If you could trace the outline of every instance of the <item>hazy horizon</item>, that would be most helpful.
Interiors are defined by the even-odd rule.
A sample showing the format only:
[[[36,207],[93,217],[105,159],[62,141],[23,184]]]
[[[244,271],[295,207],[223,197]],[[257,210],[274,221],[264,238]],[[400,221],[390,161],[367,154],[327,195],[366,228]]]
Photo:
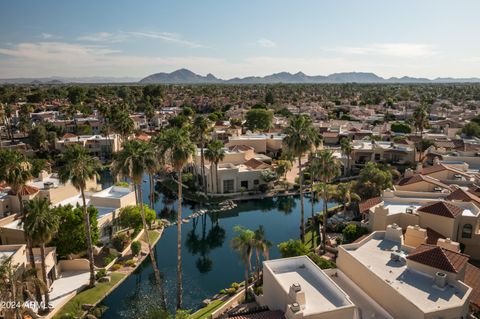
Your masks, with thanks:
[[[370,72],[385,78],[406,76],[432,79],[440,77],[467,78],[480,76],[480,42],[476,41],[480,23],[477,14],[480,10],[480,2],[473,0],[458,1],[436,0],[391,2],[376,0],[334,2],[303,0],[298,1],[274,0],[230,2],[218,0],[203,2],[191,0],[170,2],[149,0],[138,3],[127,1],[77,2],[53,0],[38,1],[30,0],[18,1],[4,0],[0,5],[0,78],[79,77],[126,77],[139,79],[154,73],[167,72],[185,68],[202,75],[210,73],[222,79],[250,76],[263,76],[280,72],[302,72],[308,75],[325,75],[344,72]]]

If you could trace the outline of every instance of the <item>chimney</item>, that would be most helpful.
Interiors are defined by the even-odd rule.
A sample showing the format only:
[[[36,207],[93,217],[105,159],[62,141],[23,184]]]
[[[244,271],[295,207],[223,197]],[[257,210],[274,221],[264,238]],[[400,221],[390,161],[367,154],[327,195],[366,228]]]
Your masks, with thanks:
[[[440,160],[438,156],[436,156],[435,158],[434,156],[433,164],[436,165],[440,164]]]
[[[445,288],[445,287],[447,283],[447,276],[445,273],[441,272],[436,272],[434,279],[434,282],[437,287],[441,288]]]
[[[300,284],[299,283],[295,283],[291,285],[289,291],[289,296],[292,302],[295,303],[299,304],[301,306],[306,304],[305,293],[302,289]]]
[[[38,176],[39,181],[44,181],[47,177],[48,179],[49,175],[47,171],[45,170],[41,170]]]
[[[402,232],[402,228],[398,226],[398,225],[394,223],[395,224],[388,225],[386,231],[385,235],[385,239],[388,240],[397,242],[402,243],[403,234]]]
[[[406,232],[405,231],[404,241],[406,246],[414,247],[415,248],[426,242],[428,237],[427,236],[427,231],[417,225],[413,226],[408,226]]]
[[[439,238],[437,241],[437,246],[438,246],[445,249],[456,252],[460,252],[460,244],[457,242],[453,241],[449,238],[443,239],[444,238]]]

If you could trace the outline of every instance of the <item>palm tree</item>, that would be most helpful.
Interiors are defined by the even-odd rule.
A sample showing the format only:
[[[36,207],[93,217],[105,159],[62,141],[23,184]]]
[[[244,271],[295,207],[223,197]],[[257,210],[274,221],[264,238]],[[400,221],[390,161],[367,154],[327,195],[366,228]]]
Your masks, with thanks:
[[[24,223],[24,229],[25,233],[30,239],[32,243],[40,245],[42,269],[42,279],[46,287],[45,293],[44,295],[46,308],[43,310],[49,312],[50,308],[48,306],[50,302],[49,294],[48,290],[49,284],[47,277],[47,272],[45,248],[45,244],[49,242],[58,230],[59,224],[59,216],[54,213],[49,207],[50,204],[47,198],[39,199],[41,198],[36,198],[27,202],[25,213],[26,215]]]
[[[258,229],[254,231],[254,242],[256,262],[257,278],[258,280],[260,277],[260,255],[262,255],[265,261],[269,259],[269,249],[272,245],[272,243],[265,238],[265,230],[263,226],[264,225],[260,225]]]
[[[251,267],[251,260],[252,252],[255,246],[255,234],[252,230],[246,229],[240,226],[235,226],[234,230],[238,235],[231,240],[231,244],[233,249],[237,251],[242,259],[245,267],[244,277],[245,283],[245,301],[248,297],[248,288],[249,270]]]
[[[201,166],[201,184],[203,188],[205,195],[207,195],[207,191],[205,171],[205,159],[204,152],[206,140],[208,139],[208,134],[210,126],[210,122],[207,117],[203,116],[204,115],[200,115],[195,118],[193,126],[193,135],[194,139],[198,142],[200,146]]]
[[[420,106],[415,109],[413,113],[414,120],[414,125],[417,131],[420,131],[421,141],[417,145],[421,146],[420,147],[419,151],[421,152],[420,155],[419,161],[422,162],[423,160],[423,154],[425,150],[424,150],[422,146],[423,144],[423,133],[424,129],[428,126],[428,114],[426,106]]]
[[[213,173],[213,165],[215,169],[215,177],[216,191],[218,194],[220,186],[218,178],[218,165],[220,161],[224,159],[225,155],[224,144],[219,140],[216,139],[207,145],[207,149],[205,153],[205,157],[211,163],[210,168],[211,172],[212,186],[214,182]],[[213,186],[212,189],[213,191]]]
[[[127,112],[121,111],[114,116],[112,125],[115,132],[119,134],[121,137],[122,141],[126,141],[131,134],[133,133],[134,127],[134,123]]]
[[[340,142],[341,149],[343,153],[347,156],[347,164],[344,171],[344,175],[347,175],[348,172],[349,174],[351,169],[350,167],[351,155],[353,151],[353,145],[350,139],[348,138],[342,138]]]
[[[353,201],[360,201],[360,196],[354,192],[353,188],[352,183],[339,183],[337,186],[335,197],[336,197],[338,201],[342,203],[344,216],[346,214],[347,206]]]
[[[88,257],[90,265],[90,280],[89,284],[92,288],[95,284],[95,276],[93,252],[93,245],[91,237],[91,232],[90,217],[87,208],[85,193],[88,181],[98,177],[97,171],[100,167],[100,163],[89,154],[86,149],[76,144],[67,146],[61,155],[60,159],[63,167],[58,171],[60,182],[65,184],[70,181],[73,186],[81,193],[82,201],[82,205],[87,246]]]
[[[3,150],[0,156],[0,180],[4,180],[6,184],[10,186],[12,194],[15,194],[19,203],[19,211],[23,221],[25,218],[24,209],[24,205],[22,197],[22,193],[26,187],[26,183],[32,178],[31,169],[31,164],[24,155],[16,151],[8,150]],[[25,238],[29,255],[31,269],[36,270],[33,251],[33,244],[26,235]],[[37,284],[36,289],[36,296],[39,301],[41,297],[40,289]]]
[[[142,222],[146,241],[148,245],[149,253],[152,264],[157,285],[160,293],[161,301],[161,306],[166,310],[166,303],[161,281],[160,273],[157,265],[152,247],[149,239],[148,228],[145,217],[145,211],[143,203],[142,188],[142,183],[143,175],[147,172],[151,173],[159,167],[156,150],[155,150],[150,143],[137,140],[130,141],[126,141],[123,145],[123,149],[115,155],[114,161],[112,165],[112,171],[116,176],[127,177],[134,183],[138,192],[137,203],[140,207]]]
[[[161,144],[168,161],[176,171],[178,175],[178,200],[177,223],[177,300],[176,309],[182,309],[182,298],[183,294],[182,285],[182,269],[181,246],[182,203],[182,172],[185,166],[196,151],[195,145],[191,141],[187,130],[180,128],[171,128],[165,132]]]
[[[332,193],[332,190],[327,187],[327,184],[331,182],[335,177],[339,175],[339,164],[337,159],[333,157],[333,153],[327,150],[323,150],[315,153],[314,159],[318,168],[317,177],[320,182],[319,188],[323,202],[323,216],[322,235],[322,239],[323,247],[327,246],[326,245],[326,230],[328,215],[328,202]]]
[[[305,243],[305,228],[304,213],[303,190],[303,182],[302,159],[303,155],[310,151],[317,142],[319,138],[318,135],[313,126],[312,120],[308,117],[303,115],[296,115],[291,118],[289,126],[285,130],[286,137],[284,138],[283,142],[289,153],[298,158],[299,168],[299,176],[300,196],[301,212],[300,235],[302,242]]]

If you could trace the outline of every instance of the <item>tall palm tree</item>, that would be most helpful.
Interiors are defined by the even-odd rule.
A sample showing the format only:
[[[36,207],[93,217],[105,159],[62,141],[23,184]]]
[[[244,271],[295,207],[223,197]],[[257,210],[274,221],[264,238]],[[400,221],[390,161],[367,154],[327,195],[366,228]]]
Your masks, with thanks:
[[[207,195],[207,191],[205,171],[205,156],[204,154],[205,144],[208,138],[208,134],[210,127],[210,122],[207,117],[202,115],[198,115],[194,120],[193,129],[192,133],[195,141],[199,143],[200,147],[201,165],[201,184],[204,191],[205,195]]]
[[[347,173],[350,173],[351,169],[350,167],[351,155],[353,151],[353,145],[350,138],[342,138],[340,142],[341,149],[343,153],[347,156],[347,164],[344,171],[344,175],[347,175]]]
[[[19,203],[19,211],[23,221],[25,217],[24,210],[24,204],[22,194],[27,183],[32,178],[31,169],[31,164],[24,155],[16,151],[8,150],[3,150],[0,156],[0,180],[4,180],[6,184],[10,186],[12,194],[16,195]],[[31,269],[36,270],[33,251],[33,245],[27,235],[25,239],[27,245],[27,249],[29,254]],[[39,301],[41,297],[40,288],[36,285],[36,297]]]
[[[421,141],[416,145],[420,145],[420,156],[419,161],[422,162],[423,160],[423,154],[425,150],[422,147],[423,143],[423,134],[424,130],[428,125],[428,117],[427,107],[425,106],[420,106],[415,109],[413,113],[413,117],[414,125],[417,131],[420,131]]]
[[[213,177],[213,171],[212,166],[216,167],[215,168],[215,176],[216,192],[218,193],[220,187],[218,177],[218,163],[225,158],[224,144],[219,140],[216,139],[207,145],[207,149],[205,153],[205,156],[208,161],[210,161],[211,165],[210,169],[211,173],[212,185],[214,180]],[[213,191],[213,186],[212,189]]]
[[[353,201],[358,201],[360,200],[360,196],[354,192],[352,184],[353,183],[340,183],[337,185],[335,197],[342,203],[343,209],[343,213],[346,214],[347,206]]]
[[[181,238],[182,210],[182,173],[185,166],[196,151],[196,147],[190,140],[189,132],[181,128],[171,128],[164,133],[162,140],[162,146],[168,162],[173,166],[178,175],[178,199],[177,222],[177,300],[176,309],[182,309],[182,298],[183,294],[182,275]]]
[[[253,250],[255,246],[255,234],[252,230],[246,229],[240,226],[235,226],[234,230],[238,235],[231,240],[231,244],[233,249],[237,251],[241,257],[245,267],[244,277],[245,283],[245,301],[248,297],[248,287],[249,271],[251,267],[251,258]]]
[[[134,123],[127,112],[123,111],[120,111],[114,116],[112,125],[115,132],[121,136],[122,140],[122,141],[126,141],[131,134],[133,133],[134,127]]]
[[[257,279],[261,278],[260,277],[260,255],[262,255],[265,261],[269,259],[269,249],[272,245],[272,243],[266,239],[265,232],[263,225],[260,225],[258,229],[254,231],[254,244],[256,261]]]
[[[112,165],[112,171],[116,176],[127,177],[134,183],[138,192],[137,203],[140,207],[142,222],[146,241],[148,245],[149,253],[158,289],[159,289],[161,300],[161,306],[166,310],[166,303],[160,275],[152,247],[149,239],[148,228],[145,217],[145,211],[143,203],[142,188],[142,183],[143,175],[148,172],[150,173],[157,169],[159,164],[156,152],[150,143],[137,140],[130,141],[126,141],[123,145],[123,149],[115,155],[114,161]]]
[[[332,193],[332,192],[327,185],[329,183],[338,175],[340,170],[338,160],[334,157],[332,152],[327,150],[321,150],[314,155],[315,159],[318,169],[317,173],[317,177],[320,183],[319,189],[323,202],[323,214],[322,237],[322,244],[325,249],[326,243],[326,230],[328,215],[328,202]]]
[[[36,198],[27,202],[25,210],[26,217],[24,223],[24,228],[26,235],[30,238],[32,243],[40,245],[42,270],[42,280],[47,288],[44,294],[44,299],[46,307],[43,309],[48,313],[50,309],[48,306],[50,302],[49,294],[48,290],[49,284],[47,277],[47,270],[46,261],[45,246],[52,238],[58,230],[59,224],[59,216],[52,211],[49,206],[50,204],[47,198],[39,199],[41,198]]]
[[[89,181],[99,176],[97,172],[100,168],[100,163],[89,154],[86,149],[76,144],[66,147],[62,153],[60,159],[62,167],[59,171],[58,175],[61,183],[66,183],[70,181],[73,186],[81,193],[85,232],[87,243],[87,250],[90,267],[90,279],[89,284],[92,288],[95,284],[95,276],[93,252],[93,245],[91,235],[90,217],[87,208],[85,193],[88,181]]]
[[[319,136],[313,126],[312,120],[308,117],[303,115],[296,115],[291,118],[289,126],[285,130],[286,137],[284,138],[283,142],[289,153],[298,158],[299,168],[300,199],[301,209],[300,237],[303,243],[305,242],[305,229],[304,212],[303,189],[302,157],[317,143]]]

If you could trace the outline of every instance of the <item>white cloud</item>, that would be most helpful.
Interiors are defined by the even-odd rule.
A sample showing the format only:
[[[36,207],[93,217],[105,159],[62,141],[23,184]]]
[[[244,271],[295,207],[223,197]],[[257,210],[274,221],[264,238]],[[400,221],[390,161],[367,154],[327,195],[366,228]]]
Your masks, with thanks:
[[[276,43],[270,39],[262,38],[258,40],[257,39],[257,43],[262,47],[267,48],[272,48],[276,46]]]
[[[49,39],[54,38],[54,35],[49,33],[41,33],[40,36],[42,39]]]
[[[115,43],[122,42],[136,38],[153,39],[158,39],[162,41],[167,42],[173,43],[185,46],[191,48],[204,48],[205,46],[196,42],[183,39],[181,35],[177,33],[165,32],[153,32],[123,31],[113,33],[105,32],[100,32],[89,34],[82,35],[76,38],[78,41],[87,42]]]
[[[432,45],[427,44],[409,43],[385,43],[381,44],[373,44],[364,46],[354,47],[339,47],[332,50],[338,52],[345,54],[352,55],[377,55],[394,57],[403,58],[410,58],[427,57],[438,54]]]

